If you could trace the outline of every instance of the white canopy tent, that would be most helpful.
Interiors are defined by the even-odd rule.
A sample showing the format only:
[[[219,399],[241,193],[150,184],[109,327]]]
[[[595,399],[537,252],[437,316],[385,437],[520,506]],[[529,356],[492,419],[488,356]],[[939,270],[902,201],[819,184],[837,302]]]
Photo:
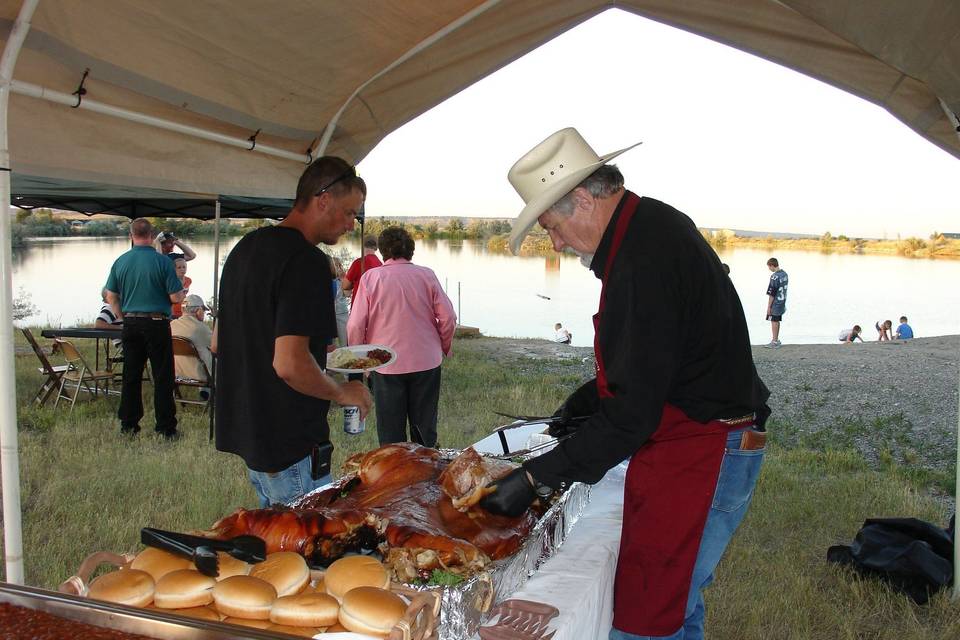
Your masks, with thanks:
[[[122,192],[134,212],[138,191],[152,202],[274,201],[289,198],[306,161],[328,152],[357,163],[391,131],[490,73],[599,12],[615,7],[701,35],[792,68],[883,106],[913,130],[960,159],[960,4],[953,0],[589,0],[444,0],[356,0],[350,3],[313,0],[266,2],[259,0],[0,0],[0,33],[5,45],[0,65],[0,201],[9,201],[11,169],[15,185],[32,185],[31,189],[12,193],[14,199],[89,203],[77,210],[113,209],[109,196]],[[0,216],[0,318],[0,428],[6,579],[19,584],[23,579],[13,352],[9,216]]]

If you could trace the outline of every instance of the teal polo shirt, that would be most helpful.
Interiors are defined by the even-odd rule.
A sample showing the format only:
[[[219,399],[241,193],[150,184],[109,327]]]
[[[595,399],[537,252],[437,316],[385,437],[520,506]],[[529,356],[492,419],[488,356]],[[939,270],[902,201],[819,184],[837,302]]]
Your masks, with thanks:
[[[121,309],[124,314],[131,312],[144,313],[162,313],[169,317],[171,313],[171,304],[169,296],[182,290],[182,285],[176,275],[173,261],[158,252],[151,246],[135,246],[115,260],[112,266],[105,286],[107,290],[119,294],[121,298]]]

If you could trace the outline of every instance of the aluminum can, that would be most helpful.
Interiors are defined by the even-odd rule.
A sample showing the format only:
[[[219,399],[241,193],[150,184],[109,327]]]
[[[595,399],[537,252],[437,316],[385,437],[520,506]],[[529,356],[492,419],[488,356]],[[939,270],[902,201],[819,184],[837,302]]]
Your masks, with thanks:
[[[343,413],[344,419],[343,426],[344,432],[351,435],[355,435],[364,432],[365,428],[365,419],[360,418],[359,406],[343,406]]]

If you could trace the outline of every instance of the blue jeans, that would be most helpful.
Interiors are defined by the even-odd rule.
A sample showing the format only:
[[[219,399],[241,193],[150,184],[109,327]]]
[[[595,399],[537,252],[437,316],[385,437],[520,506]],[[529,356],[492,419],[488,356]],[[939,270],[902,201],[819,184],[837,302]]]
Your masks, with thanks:
[[[750,503],[766,449],[743,451],[739,450],[742,430],[729,433],[727,444],[727,450],[724,455],[712,505],[705,526],[692,576],[691,586],[687,601],[683,628],[668,636],[643,636],[627,633],[612,627],[608,640],[702,640],[704,636],[704,618],[705,610],[702,590],[711,584],[714,578],[713,573],[733,535],[746,513]]]
[[[332,481],[331,475],[326,475],[314,481],[311,477],[311,456],[307,455],[304,459],[279,472],[271,473],[255,471],[248,468],[248,476],[258,496],[260,508],[266,508],[274,504],[287,504],[309,492]]]

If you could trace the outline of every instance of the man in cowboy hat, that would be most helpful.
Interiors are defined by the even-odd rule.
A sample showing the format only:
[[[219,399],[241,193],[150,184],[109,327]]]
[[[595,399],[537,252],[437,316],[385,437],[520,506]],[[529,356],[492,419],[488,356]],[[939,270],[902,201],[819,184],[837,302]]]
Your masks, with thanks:
[[[625,190],[622,173],[608,162],[625,150],[599,157],[573,128],[554,133],[521,158],[510,170],[508,178],[526,203],[511,232],[510,249],[517,254],[527,233],[537,221],[550,237],[557,252],[570,247],[602,282],[599,310],[594,317],[597,375],[569,397],[557,413],[565,417],[589,416],[580,426],[552,430],[561,438],[554,450],[533,459],[492,486],[497,489],[480,503],[491,512],[507,515],[521,514],[535,499],[576,481],[594,483],[621,460],[631,459],[625,482],[622,538],[615,584],[614,618],[610,638],[702,638],[704,609],[701,595],[749,504],[764,452],[767,389],[756,373],[741,303],[719,260],[688,217],[664,203]]]

